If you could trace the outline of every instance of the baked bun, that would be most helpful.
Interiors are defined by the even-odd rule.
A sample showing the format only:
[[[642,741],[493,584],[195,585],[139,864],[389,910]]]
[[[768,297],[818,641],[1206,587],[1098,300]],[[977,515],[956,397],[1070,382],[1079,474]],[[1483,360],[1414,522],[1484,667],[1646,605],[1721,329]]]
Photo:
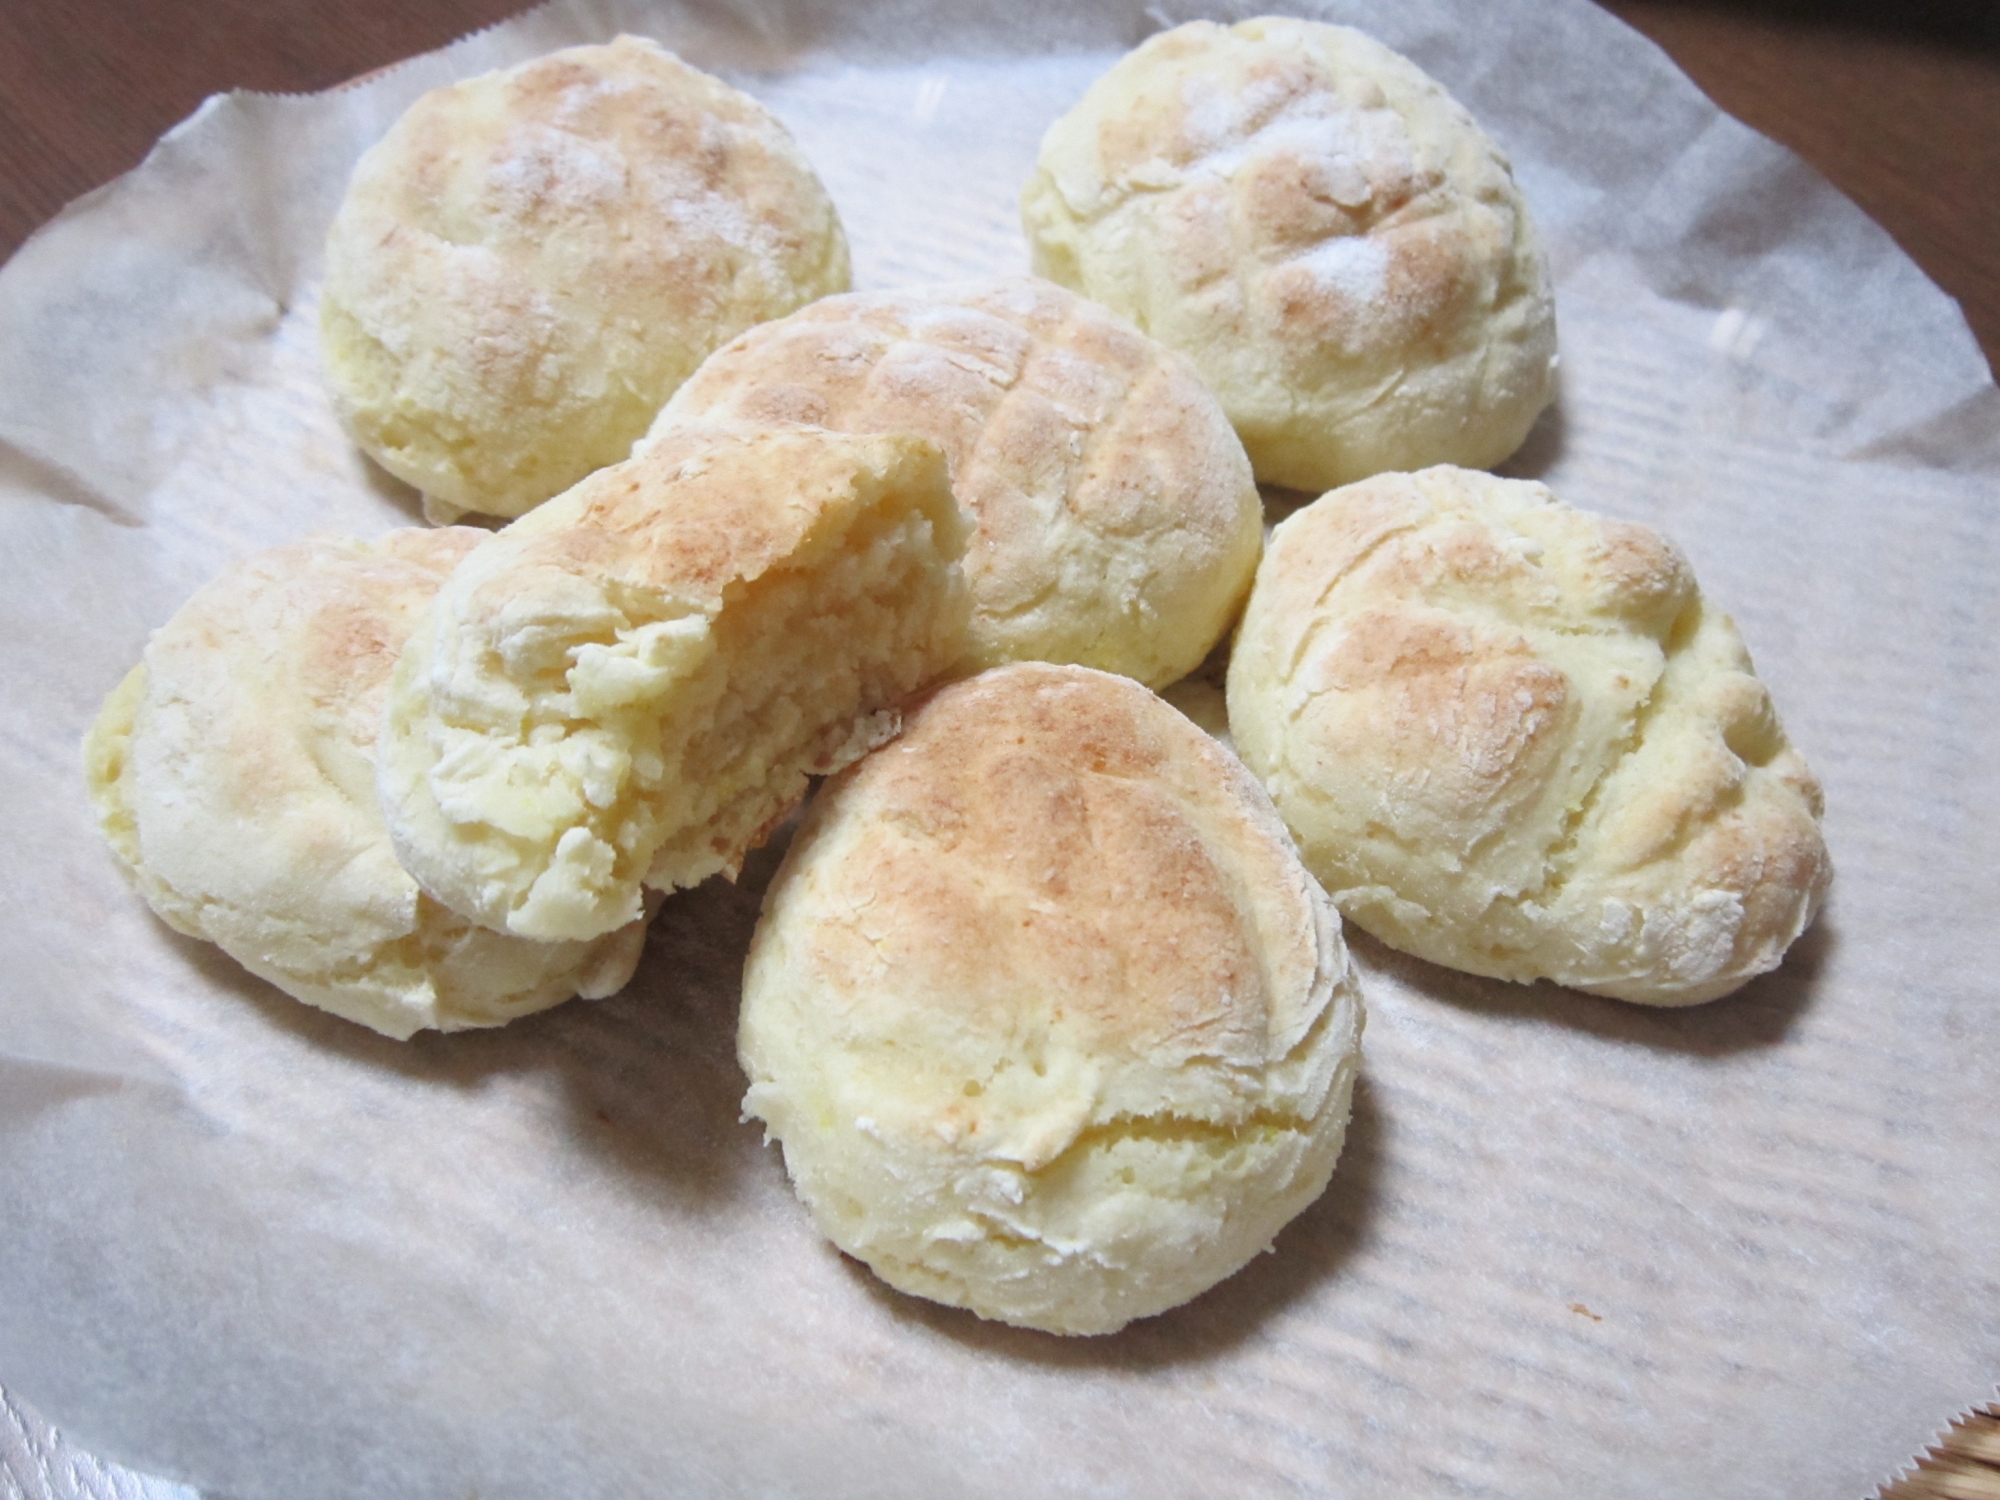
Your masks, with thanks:
[[[1299,862],[1267,800],[1237,760],[1135,682],[1076,666],[1010,664],[939,690],[909,714],[903,735],[822,788],[767,895],[746,968],[738,1050],[750,1083],[744,1106],[781,1143],[792,1181],[824,1233],[895,1287],[993,1319],[1059,1333],[1100,1334],[1186,1301],[1243,1266],[1324,1189],[1346,1134],[1363,1012],[1334,911]]]
[[[848,250],[831,200],[786,131],[760,104],[642,38],[622,37],[609,45],[578,47],[425,94],[359,163],[331,230],[321,316],[323,364],[339,415],[359,445],[391,472],[423,491],[433,520],[470,512],[516,517],[603,465],[623,459],[668,395],[710,352],[746,327],[849,285]]]
[[[950,461],[956,495],[975,523],[965,565],[974,601],[966,670],[1022,659],[1080,663],[1161,686],[1194,669],[1234,620],[1261,552],[1262,507],[1240,442],[1191,365],[1090,303],[1045,281],[1019,279],[830,298],[746,333],[712,357],[676,394],[653,429],[702,421],[805,422],[849,432],[914,432],[938,442]]]
[[[1548,268],[1506,159],[1457,103],[1413,64],[1357,31],[1302,20],[1263,18],[1228,27],[1201,20],[1158,34],[1113,66],[1046,135],[1022,205],[1035,271],[1107,305],[1194,361],[1235,423],[1259,479],[1316,493],[1378,472],[1447,462],[1487,468],[1511,454],[1554,394],[1555,332]]]
[[[396,531],[377,543],[322,536],[253,556],[207,585],[152,637],[141,664],[112,692],[85,742],[86,780],[104,832],[121,867],[158,915],[179,932],[216,943],[244,966],[294,997],[391,1036],[496,1025],[569,998],[611,994],[629,979],[644,944],[640,921],[592,942],[545,944],[480,930],[425,896],[396,862],[378,810],[373,755],[387,682],[402,641],[446,575],[484,533],[456,528]]]
[[[1275,531],[1237,639],[1228,679],[1228,716],[1239,752],[1266,784],[1313,870],[1351,921],[1395,948],[1471,973],[1518,981],[1541,979],[1629,1001],[1680,1006],[1719,997],[1773,966],[1812,919],[1830,878],[1818,782],[1788,743],[1732,622],[1704,601],[1682,555],[1657,531],[1562,506],[1542,485],[1442,467],[1413,475],[1386,475],[1325,495]]]
[[[478,923],[537,939],[586,938],[625,924],[640,911],[643,885],[669,890],[736,867],[803,795],[809,773],[827,772],[894,730],[893,706],[958,658],[968,603],[958,561],[965,533],[941,452],[917,437],[851,437],[812,429],[730,433],[688,428],[589,479],[493,536],[451,576],[405,650],[390,691],[379,784],[397,853],[427,891]]]

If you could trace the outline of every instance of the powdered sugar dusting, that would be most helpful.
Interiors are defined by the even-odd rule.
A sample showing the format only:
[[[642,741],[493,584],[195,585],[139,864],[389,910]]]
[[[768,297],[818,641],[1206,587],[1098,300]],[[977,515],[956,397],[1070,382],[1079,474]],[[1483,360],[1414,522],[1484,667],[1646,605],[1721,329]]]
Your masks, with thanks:
[[[1380,301],[1386,292],[1389,257],[1387,247],[1379,240],[1368,235],[1338,237],[1325,241],[1291,262],[1309,273],[1317,284],[1354,304],[1367,305]]]
[[[784,248],[773,228],[747,211],[741,203],[714,188],[677,164],[670,164],[651,175],[654,207],[661,220],[692,246],[723,247],[747,258],[773,284],[782,281]]]
[[[741,205],[718,193],[677,164],[670,164],[652,175],[653,196],[661,217],[688,236],[718,241],[733,248],[749,248],[754,235],[751,221]]]
[[[691,162],[663,158],[653,163],[647,181],[655,214],[688,241],[723,247],[747,259],[755,273],[774,286],[784,283],[787,249],[778,231],[749,205],[702,173]],[[705,155],[727,159],[740,150],[740,128],[716,120],[704,121],[702,129]]]
[[[1282,90],[1275,80],[1253,80],[1239,88],[1225,88],[1213,78],[1197,73],[1188,75],[1182,82],[1183,130],[1190,144],[1203,155],[1219,151],[1245,138],[1253,120],[1280,104]]]
[[[1319,92],[1282,98],[1275,82],[1255,83],[1238,93],[1228,93],[1207,77],[1195,76],[1182,81],[1183,139],[1193,153],[1184,170],[1188,177],[1232,178],[1248,164],[1285,155],[1304,165],[1313,178],[1312,192],[1349,208],[1364,205],[1373,196],[1376,183],[1406,176],[1412,167],[1406,124],[1392,109],[1351,107],[1329,92]]]
[[[598,212],[624,196],[629,176],[625,159],[613,144],[588,140],[567,131],[539,125],[523,125],[509,135],[504,151],[491,162],[486,181],[505,212],[518,219],[542,210],[565,215]]]
[[[581,133],[597,133],[603,128],[598,122],[615,112],[623,101],[636,101],[636,107],[643,109],[653,105],[659,95],[659,84],[651,78],[637,78],[608,73],[595,72],[563,87],[551,117],[556,127]]]

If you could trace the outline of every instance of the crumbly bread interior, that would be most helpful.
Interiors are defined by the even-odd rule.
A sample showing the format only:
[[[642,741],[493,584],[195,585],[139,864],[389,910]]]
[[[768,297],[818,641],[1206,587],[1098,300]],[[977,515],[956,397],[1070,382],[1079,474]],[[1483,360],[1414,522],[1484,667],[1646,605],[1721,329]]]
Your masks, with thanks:
[[[388,678],[404,637],[449,570],[484,536],[480,532],[407,530],[373,543],[324,536],[259,554],[201,589],[151,640],[144,659],[109,696],[84,743],[86,781],[105,836],[125,873],[159,916],[178,931],[216,943],[249,969],[294,997],[394,1037],[499,1024],[571,997],[612,994],[630,977],[643,943],[642,921],[590,943],[536,943],[479,929],[425,896],[392,857],[376,800],[373,752]]]
[[[815,800],[768,895],[746,969],[738,1048],[750,1085],[744,1105],[781,1144],[793,1183],[825,1234],[896,1287],[1003,1321],[1062,1333],[1099,1334],[1188,1300],[1243,1265],[1324,1188],[1343,1141],[1358,1053],[1361,1008],[1333,909],[1298,861],[1268,802],[1237,761],[1161,701],[1129,681],[1074,667],[1018,663],[940,689],[909,714],[902,736],[829,782]]]
[[[1450,463],[1489,468],[1513,452],[1554,394],[1555,332],[1551,283],[1540,243],[1505,157],[1454,99],[1406,59],[1353,29],[1269,16],[1228,26],[1200,20],[1158,34],[1121,60],[1048,130],[1021,204],[1035,272],[1105,304],[1194,361],[1235,424],[1260,480],[1316,493],[1379,472]]]
[[[1657,531],[1564,507],[1541,485],[1446,468],[1373,479],[1324,496],[1277,528],[1238,636],[1227,682],[1231,733],[1298,838],[1303,855],[1350,920],[1395,947],[1473,973],[1523,982],[1540,978],[1617,998],[1671,1006],[1713,999],[1774,966],[1814,916],[1832,873],[1820,830],[1821,788],[1786,737],[1732,622],[1704,600],[1682,555]]]
[[[965,536],[941,453],[915,437],[851,437],[802,428],[787,432],[685,430],[593,478],[497,535],[452,577],[403,656],[392,684],[380,789],[398,854],[428,892],[480,924],[540,939],[584,938],[631,921],[647,887],[673,888],[731,871],[804,795],[809,775],[828,772],[894,729],[893,706],[950,664],[962,648],[967,599],[959,566]]]
[[[470,512],[515,517],[602,466],[622,459],[675,387],[713,350],[746,327],[849,285],[847,246],[830,198],[782,125],[757,102],[642,38],[622,37],[609,45],[577,47],[425,94],[360,161],[330,232],[321,318],[323,364],[339,415],[359,445],[391,472],[423,491],[433,520]]]
[[[965,672],[1024,658],[1083,664],[1161,686],[1194,669],[1235,620],[1261,550],[1262,509],[1246,458],[1226,416],[1188,362],[1087,301],[1045,281],[1011,279],[829,298],[745,333],[708,360],[664,408],[652,431],[701,422],[807,423],[850,432],[912,432],[945,449],[956,494],[975,525],[965,564],[973,599]]]

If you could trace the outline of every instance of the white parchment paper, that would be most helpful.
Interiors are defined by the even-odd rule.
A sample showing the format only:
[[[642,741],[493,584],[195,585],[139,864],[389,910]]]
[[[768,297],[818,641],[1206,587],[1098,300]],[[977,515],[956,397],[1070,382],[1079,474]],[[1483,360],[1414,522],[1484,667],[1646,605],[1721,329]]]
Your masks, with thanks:
[[[0,803],[11,838],[0,930],[0,1380],[99,1453],[233,1497],[1492,1496],[1861,1496],[2000,1375],[2000,840],[1993,641],[2000,638],[2000,395],[1954,307],[1867,220],[1793,158],[1720,115],[1651,46],[1582,0],[1331,0],[1312,13],[1364,26],[1442,79],[1509,150],[1553,252],[1561,296],[1563,396],[1509,470],[1545,478],[1569,501],[1664,526],[1742,627],[1793,736],[1825,779],[1838,881],[1829,909],[1780,971],[1719,1004],[1673,1013],[1451,975],[1357,939],[1370,1005],[1365,1083],[1334,1187],[1251,1268],[1194,1304],[1106,1339],[1064,1342],[894,1295],[820,1243],[739,1105],[732,1032],[739,966],[770,862],[668,902],[631,988],[492,1032],[393,1043],[295,1004],[151,919],[99,845],[80,784],[78,737],[153,628],[227,561],[318,528],[369,534],[417,520],[413,497],[353,453],[319,389],[313,335],[319,243],[353,158],[425,87],[567,43],[642,30],[763,98],[794,131],[842,210],[861,288],[1025,269],[1014,204],[1044,126],[1121,52],[1183,11],[1133,5],[720,3],[562,0],[532,16],[328,97],[214,99],[128,177],[72,207],[0,272]]]

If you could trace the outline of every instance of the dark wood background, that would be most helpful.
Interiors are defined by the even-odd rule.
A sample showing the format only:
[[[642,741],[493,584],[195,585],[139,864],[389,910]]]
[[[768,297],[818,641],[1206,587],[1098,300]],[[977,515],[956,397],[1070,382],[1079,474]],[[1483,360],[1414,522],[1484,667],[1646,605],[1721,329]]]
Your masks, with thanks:
[[[1652,38],[1723,108],[1802,155],[1879,221],[1938,284],[1959,301],[1992,366],[2000,370],[2000,0],[1601,0],[1605,7]],[[156,138],[213,93],[235,88],[304,92],[329,87],[522,10],[520,0],[115,0],[0,0],[0,259],[71,199],[136,165]],[[1892,1491],[1897,1500],[2000,1493],[2000,1406],[1956,1429],[1925,1470]],[[1913,1452],[1935,1435],[1912,1433]]]
[[[1992,365],[2000,369],[2000,0],[1604,0],[1606,7],[1654,39],[1725,109],[1800,153],[1874,216],[1963,308]],[[0,258],[72,198],[137,164],[155,138],[211,93],[232,88],[303,92],[328,87],[521,10],[518,0],[98,0],[0,0]]]

